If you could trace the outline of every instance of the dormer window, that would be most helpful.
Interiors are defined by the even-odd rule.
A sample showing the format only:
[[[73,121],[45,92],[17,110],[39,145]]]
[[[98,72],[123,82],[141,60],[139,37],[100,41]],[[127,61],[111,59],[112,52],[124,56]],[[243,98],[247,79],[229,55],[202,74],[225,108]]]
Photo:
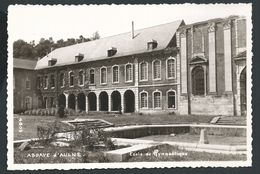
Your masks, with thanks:
[[[58,59],[51,58],[53,59],[49,59],[48,62],[48,66],[52,66],[56,64],[57,60]]]
[[[147,43],[147,50],[152,50],[156,48],[157,48],[158,43],[157,42],[156,40],[152,40],[148,42]]]
[[[116,54],[117,50],[117,48],[113,47],[111,47],[107,52],[108,57],[110,57]]]
[[[79,53],[77,54],[76,54],[75,58],[75,62],[81,62],[79,61],[83,60],[84,56],[84,54]]]

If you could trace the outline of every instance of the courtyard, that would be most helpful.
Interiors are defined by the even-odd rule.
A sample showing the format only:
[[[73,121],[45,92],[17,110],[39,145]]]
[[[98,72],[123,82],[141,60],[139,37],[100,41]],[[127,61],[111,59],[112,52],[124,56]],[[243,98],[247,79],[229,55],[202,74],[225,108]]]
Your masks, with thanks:
[[[188,116],[182,115],[184,116],[176,115],[133,115],[126,115],[104,114],[98,114],[86,116],[68,116],[67,118],[63,119],[57,117],[51,116],[34,116],[20,115],[14,114],[14,140],[20,140],[32,138],[37,138],[37,125],[45,123],[50,123],[50,122],[66,120],[71,120],[77,118],[82,119],[80,118],[87,119],[103,119],[109,122],[114,124],[116,126],[139,125],[151,125],[160,124],[164,125],[171,124],[181,124],[185,123],[188,124],[192,124],[209,123],[214,116],[194,116],[192,115]],[[19,122],[22,123],[22,131],[19,132]]]

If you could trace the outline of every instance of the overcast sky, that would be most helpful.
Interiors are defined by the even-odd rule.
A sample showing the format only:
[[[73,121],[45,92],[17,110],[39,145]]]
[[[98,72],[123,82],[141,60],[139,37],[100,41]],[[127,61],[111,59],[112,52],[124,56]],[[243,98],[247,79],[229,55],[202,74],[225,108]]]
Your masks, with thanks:
[[[177,20],[183,19],[186,24],[192,23],[213,18],[224,17],[232,15],[242,15],[251,17],[251,5],[241,4],[237,4],[201,5],[196,5],[186,4],[184,5],[111,5],[98,5],[64,6],[60,5],[54,6],[35,6],[29,5],[25,6],[21,5],[17,6],[10,6],[8,10],[8,32],[9,36],[12,41],[22,39],[28,42],[35,40],[37,44],[40,38],[47,38],[52,37],[55,41],[59,39],[78,38],[81,34],[85,37],[91,37],[95,31],[99,31],[101,37],[109,36],[125,32],[131,31],[131,21],[134,21],[135,25],[135,29],[143,28],[170,22]]]

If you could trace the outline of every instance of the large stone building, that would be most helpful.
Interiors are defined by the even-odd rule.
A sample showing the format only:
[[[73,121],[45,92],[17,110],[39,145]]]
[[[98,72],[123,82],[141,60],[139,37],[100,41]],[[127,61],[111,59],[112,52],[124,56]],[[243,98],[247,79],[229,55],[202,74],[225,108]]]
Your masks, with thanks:
[[[36,108],[41,104],[37,103],[41,100],[38,100],[38,96],[36,86],[36,77],[35,68],[37,61],[30,60],[24,59],[20,59],[14,58],[13,61],[13,74],[14,72],[13,80],[14,100],[14,112],[18,112],[34,108]]]
[[[224,19],[215,19],[198,23],[186,25],[183,20],[138,30],[109,37],[57,49],[51,52],[37,62],[35,69],[37,73],[37,88],[40,92],[38,99],[42,101],[42,106],[48,108],[63,105],[67,108],[88,112],[97,111],[115,112],[120,111],[127,113],[131,112],[148,113],[164,113],[174,112],[180,114],[235,115],[240,115],[246,111],[246,84],[246,20],[235,15]]]
[[[246,112],[246,40],[247,36],[246,31],[246,19],[242,17],[234,16],[223,19],[215,19],[183,26],[178,29],[177,40],[178,47],[180,48],[180,57],[181,65],[180,69],[181,73],[179,100],[179,109],[185,113],[198,114],[229,115],[244,115]]]

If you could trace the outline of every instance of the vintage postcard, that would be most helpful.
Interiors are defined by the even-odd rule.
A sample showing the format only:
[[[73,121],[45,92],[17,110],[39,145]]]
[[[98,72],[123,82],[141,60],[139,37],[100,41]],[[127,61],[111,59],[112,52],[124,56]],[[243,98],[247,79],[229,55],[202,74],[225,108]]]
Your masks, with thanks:
[[[11,5],[8,9],[8,148],[8,170],[65,169],[136,168],[192,167],[239,167],[252,165],[252,114],[251,101],[252,37],[251,4],[163,4],[159,5],[65,5]]]

